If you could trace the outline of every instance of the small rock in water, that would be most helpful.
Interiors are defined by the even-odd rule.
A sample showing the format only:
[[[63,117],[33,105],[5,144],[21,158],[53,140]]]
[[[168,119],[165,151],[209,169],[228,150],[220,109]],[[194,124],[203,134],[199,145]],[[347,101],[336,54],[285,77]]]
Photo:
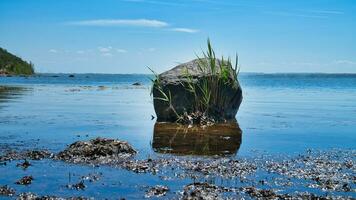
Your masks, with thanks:
[[[31,176],[24,176],[24,177],[17,181],[16,184],[23,185],[28,185],[32,183],[33,179],[33,177]]]
[[[118,162],[133,155],[137,152],[127,142],[113,139],[100,138],[96,138],[88,141],[79,141],[72,144],[66,149],[58,154],[56,158],[64,161],[76,163],[104,164],[106,164]]]
[[[44,159],[49,158],[53,155],[51,153],[45,150],[30,150],[32,151],[27,151],[25,154],[26,157],[33,160],[40,160]]]
[[[258,189],[254,187],[244,187],[246,188],[241,188],[242,191],[249,195],[253,198],[262,199],[277,199],[281,198],[272,190],[264,189]]]
[[[145,198],[158,197],[164,196],[169,190],[167,186],[157,185],[153,187],[152,187],[146,191]]]
[[[105,90],[109,87],[104,86],[98,86],[98,90]]]
[[[20,200],[86,200],[89,198],[81,197],[73,197],[65,198],[54,196],[40,196],[36,194],[29,192],[25,193],[21,193],[18,197],[17,199]]]
[[[84,182],[84,180],[88,180],[90,182],[95,182],[99,180],[101,178],[102,174],[103,173],[91,173],[86,176],[82,176],[81,178]]]
[[[66,186],[67,188],[71,189],[80,190],[84,190],[86,187],[83,180],[78,183],[71,185],[70,184]]]
[[[19,163],[15,166],[19,167],[23,167],[21,168],[26,169],[30,166],[31,166],[30,161],[29,163],[26,159],[23,163]]]
[[[67,77],[73,78],[76,76],[72,74]]]
[[[45,150],[30,150],[22,152],[19,152],[11,150],[11,151],[6,152],[4,155],[0,156],[0,161],[4,161],[19,160],[29,159],[32,160],[40,160],[48,158],[51,158],[53,155],[49,152]]]
[[[0,196],[11,196],[15,195],[16,191],[12,188],[11,188],[6,185],[2,186],[0,186]]]
[[[131,85],[135,86],[139,86],[143,85],[139,82],[136,82]]]
[[[151,172],[153,173],[158,170],[154,167],[150,166],[150,163],[146,161],[141,161],[138,160],[134,161],[128,161],[123,163],[123,167],[128,170],[132,171],[136,173],[144,173]]]
[[[17,200],[35,200],[39,198],[36,194],[29,192],[25,193],[21,193],[18,197]]]
[[[183,195],[182,199],[197,200],[208,200],[223,199],[221,195],[225,192],[231,192],[229,189],[206,183],[202,183],[198,182],[199,183],[193,183],[185,186],[184,188]]]

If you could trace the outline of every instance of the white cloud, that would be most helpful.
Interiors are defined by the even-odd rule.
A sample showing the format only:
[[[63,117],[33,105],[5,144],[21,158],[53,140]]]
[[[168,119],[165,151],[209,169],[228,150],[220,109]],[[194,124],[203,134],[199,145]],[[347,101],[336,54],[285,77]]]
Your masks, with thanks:
[[[79,50],[75,52],[78,54],[84,54],[86,52],[82,50]]]
[[[100,54],[105,57],[112,57],[114,55],[111,53],[108,52]]]
[[[156,51],[156,49],[154,48],[148,48],[147,51],[152,52]]]
[[[119,53],[127,53],[127,50],[123,49],[117,49],[115,50]]]
[[[98,50],[101,52],[110,52],[112,49],[112,47],[110,46],[106,47],[98,47]]]
[[[58,50],[54,49],[50,49],[49,52],[52,53],[58,53]]]
[[[89,20],[77,21],[67,22],[66,24],[70,25],[89,26],[124,26],[143,27],[157,27],[155,28],[161,27],[165,27],[169,25],[168,23],[163,21],[151,19],[96,19],[94,20]]]
[[[329,17],[325,15],[321,15],[321,13],[310,14],[306,14],[303,12],[297,12],[299,13],[293,12],[288,12],[272,11],[265,11],[264,14],[280,16],[287,17],[297,17],[308,18],[312,18],[325,19]]]
[[[187,5],[182,2],[181,4],[179,1],[164,1],[148,0],[121,0],[125,2],[138,3],[144,3],[156,5],[173,6],[184,6]]]
[[[313,13],[324,14],[332,14],[341,15],[345,13],[343,11],[333,10],[304,10],[304,11]]]
[[[127,50],[126,49],[118,48],[113,48],[112,46],[109,46],[105,47],[99,47],[97,48],[99,52],[100,52],[102,56],[113,56],[113,53],[127,53]]]
[[[335,64],[353,65],[356,65],[356,61],[346,60],[337,60],[336,59]]]
[[[178,32],[190,33],[194,33],[199,32],[199,30],[187,28],[173,28],[170,30]]]

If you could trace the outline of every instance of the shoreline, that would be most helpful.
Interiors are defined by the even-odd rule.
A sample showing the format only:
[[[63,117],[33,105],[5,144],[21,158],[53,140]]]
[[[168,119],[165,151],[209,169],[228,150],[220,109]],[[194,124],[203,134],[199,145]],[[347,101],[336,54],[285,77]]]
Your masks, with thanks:
[[[318,151],[308,150],[303,154],[293,157],[283,156],[279,158],[273,156],[263,155],[253,158],[207,157],[161,156],[143,159],[130,158],[109,160],[102,159],[98,162],[85,161],[84,163],[77,163],[70,160],[58,160],[57,155],[46,150],[30,149],[23,151],[14,151],[10,149],[1,149],[0,163],[2,168],[36,168],[37,162],[44,162],[48,163],[59,162],[65,166],[74,164],[79,167],[110,168],[114,170],[133,172],[137,176],[149,174],[154,177],[164,177],[164,180],[193,180],[203,180],[182,186],[182,190],[171,191],[168,186],[153,185],[144,191],[146,198],[163,196],[168,195],[183,199],[200,195],[223,199],[230,197],[273,198],[289,198],[293,199],[304,198],[310,198],[353,199],[356,191],[352,171],[355,172],[356,166],[351,157],[356,154],[355,150],[344,150],[337,149],[326,151]],[[88,182],[86,179],[79,180],[78,185],[67,185],[67,190],[79,190],[84,191],[107,174],[101,174],[97,177],[91,177],[98,180]],[[236,186],[228,186],[223,184],[207,182],[210,178],[237,181]],[[314,188],[314,192],[285,192],[292,188]],[[31,176],[35,180],[26,184],[37,184],[36,176]],[[55,193],[46,193],[46,196],[56,196]],[[9,186],[8,191],[16,191]],[[18,196],[30,195],[22,193]],[[8,183],[0,187],[6,187]],[[10,195],[15,196],[14,192]],[[139,187],[144,187],[144,184]]]

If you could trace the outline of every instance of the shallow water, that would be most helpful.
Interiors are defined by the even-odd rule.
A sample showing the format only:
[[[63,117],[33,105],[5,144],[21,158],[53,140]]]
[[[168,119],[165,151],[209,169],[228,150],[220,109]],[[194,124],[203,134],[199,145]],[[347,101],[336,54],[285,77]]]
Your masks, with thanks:
[[[0,77],[0,149],[12,148],[23,149],[39,148],[57,152],[63,150],[69,144],[78,140],[86,140],[100,136],[128,141],[139,152],[135,158],[141,159],[160,156],[168,157],[177,155],[184,158],[198,157],[215,154],[213,149],[220,145],[212,145],[210,153],[198,151],[217,139],[211,138],[199,138],[190,145],[178,134],[179,138],[167,144],[166,140],[170,140],[169,135],[163,135],[163,140],[157,139],[157,131],[155,131],[155,120],[151,120],[151,115],[155,115],[150,94],[150,82],[146,75],[105,75],[89,74],[77,75],[70,79],[67,74],[43,74],[32,77]],[[356,150],[356,75],[294,74],[265,75],[261,74],[241,74],[239,79],[242,86],[244,99],[237,115],[237,122],[242,131],[238,138],[242,142],[229,142],[222,144],[228,147],[222,151],[227,151],[226,156],[239,158],[252,158],[267,154],[271,156],[292,156],[304,153],[308,149],[324,150],[339,149]],[[168,185],[171,191],[181,190],[183,185],[193,182],[190,178],[177,179],[173,181],[165,180],[151,174],[137,174],[128,171],[106,167],[95,168],[53,161],[34,161],[34,166],[25,170],[15,167],[16,161],[0,168],[0,185],[8,184],[19,192],[30,191],[43,195],[52,194],[63,196],[77,196],[117,198],[121,197],[139,199],[143,197],[147,186],[159,184]],[[83,191],[69,190],[64,185],[78,181],[78,177],[94,173],[104,173],[99,181],[90,185]],[[34,183],[29,186],[18,186],[13,183],[22,176],[32,174],[35,178]],[[135,82],[141,82],[143,86],[131,86]],[[227,140],[237,138],[226,135]],[[168,198],[176,195],[172,192],[168,194]]]

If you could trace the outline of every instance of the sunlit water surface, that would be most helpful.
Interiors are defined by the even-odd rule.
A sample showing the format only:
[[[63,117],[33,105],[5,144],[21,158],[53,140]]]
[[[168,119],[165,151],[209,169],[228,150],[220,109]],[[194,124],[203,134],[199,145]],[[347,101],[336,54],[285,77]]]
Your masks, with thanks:
[[[41,148],[56,152],[63,150],[69,144],[78,140],[86,140],[97,137],[117,138],[128,141],[138,152],[136,159],[159,156],[172,156],[172,151],[164,151],[167,145],[173,148],[171,144],[165,144],[166,139],[160,140],[154,137],[155,120],[150,119],[155,115],[150,94],[150,82],[146,75],[106,75],[84,74],[69,78],[67,74],[44,74],[34,77],[0,77],[0,144],[3,148],[8,147],[20,149]],[[267,75],[259,74],[242,74],[239,79],[242,86],[244,98],[236,118],[242,132],[238,139],[228,151],[234,156],[243,158],[253,157],[264,154],[272,155],[296,155],[309,149],[328,150],[335,148],[342,149],[356,149],[356,75],[290,74]],[[52,194],[66,196],[86,196],[114,198],[122,197],[139,199],[143,197],[146,186],[161,184],[169,185],[172,190],[180,190],[184,184],[191,183],[189,179],[170,181],[163,181],[157,176],[146,174],[137,174],[123,170],[106,167],[95,168],[45,160],[33,162],[36,167],[30,167],[25,171],[15,167],[16,163],[9,163],[10,167],[0,166],[0,185],[7,184],[15,188],[18,192],[31,191],[41,194]],[[68,190],[65,185],[83,175],[96,172],[104,173],[99,183],[90,185],[85,191]],[[30,174],[35,177],[35,184],[28,186],[18,186],[13,183],[21,177]],[[195,154],[185,142],[184,152],[174,154],[183,157],[188,154]],[[143,86],[131,86],[135,82],[141,82]],[[200,143],[191,148],[200,149]]]

